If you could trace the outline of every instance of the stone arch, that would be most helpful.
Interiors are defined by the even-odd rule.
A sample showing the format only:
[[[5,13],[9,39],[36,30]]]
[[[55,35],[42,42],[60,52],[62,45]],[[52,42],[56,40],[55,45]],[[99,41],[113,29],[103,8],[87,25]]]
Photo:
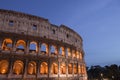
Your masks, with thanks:
[[[61,75],[62,74],[66,74],[66,64],[65,63],[61,63],[60,68]]]
[[[9,62],[6,60],[1,60],[0,63],[0,74],[6,74],[8,72]]]
[[[2,47],[3,50],[12,50],[12,45],[13,41],[11,39],[7,38],[3,40]]]
[[[28,74],[32,75],[36,74],[36,62],[32,61],[28,63],[28,67],[27,72]]]
[[[46,43],[42,43],[41,46],[41,52],[44,53],[48,53],[48,45]]]
[[[77,64],[75,64],[73,65],[74,69],[72,70],[74,70],[74,74],[77,74]]]
[[[72,74],[73,72],[73,70],[72,63],[69,63],[68,66],[68,74]]]
[[[23,68],[24,64],[21,60],[17,60],[14,62],[13,69],[13,73],[19,75],[23,73]]]
[[[26,42],[23,40],[18,40],[16,44],[17,51],[25,51],[26,47]]]
[[[65,49],[67,50],[67,53],[68,57],[71,57],[71,53],[70,48]]]
[[[36,52],[34,53],[38,52],[38,47],[37,42],[33,41],[31,42],[30,43],[29,48],[30,52]]]
[[[57,54],[56,50],[56,46],[52,45],[50,48],[50,53],[53,54]]]
[[[48,74],[48,64],[46,62],[42,62],[40,66],[40,74]]]
[[[65,56],[65,51],[64,47],[60,47],[59,52],[60,55]]]
[[[51,73],[54,74],[58,74],[58,64],[56,63],[52,63],[51,69]]]

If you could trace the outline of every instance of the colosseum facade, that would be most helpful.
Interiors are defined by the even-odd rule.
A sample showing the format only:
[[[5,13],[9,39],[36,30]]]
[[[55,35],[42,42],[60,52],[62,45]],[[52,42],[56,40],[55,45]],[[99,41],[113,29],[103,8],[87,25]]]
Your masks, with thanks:
[[[82,39],[80,35],[78,34],[73,30],[64,25],[62,25],[58,26],[50,23],[47,19],[40,17],[19,12],[8,10],[6,10],[0,9],[0,78],[4,80],[8,79],[15,80],[87,80],[86,67],[86,65],[84,59],[84,52],[83,48]]]

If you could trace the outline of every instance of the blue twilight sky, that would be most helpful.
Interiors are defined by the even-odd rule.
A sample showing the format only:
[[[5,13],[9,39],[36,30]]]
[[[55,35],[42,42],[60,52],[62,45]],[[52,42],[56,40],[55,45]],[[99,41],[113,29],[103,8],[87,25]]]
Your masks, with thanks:
[[[113,63],[118,64],[120,63],[120,0],[0,0],[0,9],[6,9],[18,11],[27,13],[43,17],[49,19],[50,22],[59,26],[60,24],[64,24],[68,26],[77,32],[81,35],[83,39],[84,49],[86,54],[85,57],[86,62],[88,66],[92,65],[96,65],[98,64],[102,65],[113,64]]]

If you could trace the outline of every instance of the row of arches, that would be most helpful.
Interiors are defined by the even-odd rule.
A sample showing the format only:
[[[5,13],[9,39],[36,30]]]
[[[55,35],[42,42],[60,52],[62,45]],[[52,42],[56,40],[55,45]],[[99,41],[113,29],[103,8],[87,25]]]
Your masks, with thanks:
[[[79,65],[70,63],[69,65],[68,63],[68,74],[73,74],[71,73],[78,74],[84,74],[85,72],[85,66],[83,65]],[[19,60],[17,60],[13,63],[12,68],[13,75],[14,74],[19,75],[24,73],[25,67],[24,69],[25,63],[24,65],[23,61]],[[27,65],[27,74],[32,75],[38,74],[37,73],[37,65],[35,61],[30,61]],[[9,73],[10,69],[9,71],[10,66],[8,65],[10,65],[8,61],[6,60],[1,60],[0,63],[0,74],[5,74]],[[44,75],[49,73],[48,63],[47,62],[43,62],[38,66],[39,68],[38,72],[42,75],[44,74]],[[58,74],[58,67],[59,67],[57,63],[53,62],[50,67],[52,67],[50,69],[50,73],[53,74]],[[62,74],[66,74],[67,70],[67,67],[65,63],[61,63],[60,66],[60,73]]]
[[[52,45],[49,47],[46,43],[38,44],[37,42],[33,41],[28,43],[30,44],[28,44],[23,40],[19,40],[15,42],[14,42],[9,38],[7,38],[3,40],[2,43],[2,50],[6,50],[10,51],[13,50],[14,47],[16,50],[16,51],[21,52],[23,52],[27,50],[28,48],[30,54],[31,53],[39,53],[40,50],[42,54],[43,53],[48,54],[50,51],[50,53],[55,55],[59,54],[59,55],[71,57],[78,58],[82,59],[83,58],[83,54],[82,53],[78,51],[72,50],[70,48],[66,48],[62,47],[59,48],[54,45]]]

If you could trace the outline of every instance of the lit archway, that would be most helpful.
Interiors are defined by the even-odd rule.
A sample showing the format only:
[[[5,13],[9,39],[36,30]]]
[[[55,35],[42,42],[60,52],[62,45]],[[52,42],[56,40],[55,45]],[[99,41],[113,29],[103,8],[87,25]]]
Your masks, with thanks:
[[[2,44],[2,49],[5,50],[12,50],[12,43],[13,43],[11,39],[5,39]]]
[[[72,57],[75,58],[76,56],[75,50],[72,50]]]
[[[59,52],[60,55],[65,56],[65,52],[64,47],[60,47]]]
[[[6,74],[8,72],[9,62],[6,60],[1,60],[0,63],[0,74]]]
[[[30,43],[30,50],[29,48],[30,52],[36,52],[34,53],[38,52],[37,42],[33,42],[35,41],[31,42]]]
[[[53,63],[51,67],[51,73],[54,74],[58,74],[58,64],[54,63]]]
[[[76,58],[79,59],[79,51],[76,51]]]
[[[23,51],[21,52],[25,51],[26,47],[26,42],[22,40],[18,40],[16,44],[17,51]]]
[[[77,64],[74,64],[74,74],[77,74]]]
[[[73,73],[73,69],[72,64],[71,62],[69,65],[68,63],[68,73],[71,74]]]
[[[80,53],[80,60],[82,60],[82,53]]]
[[[13,71],[13,73],[18,75],[23,73],[23,67],[24,63],[20,60],[18,60],[14,62]]]
[[[48,74],[48,64],[46,62],[42,62],[40,66],[40,74]]]
[[[32,75],[36,74],[36,63],[33,61],[32,61],[28,63],[28,67],[27,72],[28,74]]]
[[[65,74],[66,72],[66,65],[67,64],[63,63],[60,65],[60,70],[61,74]]]
[[[68,57],[72,57],[71,56],[70,48],[67,48],[67,53]]]

